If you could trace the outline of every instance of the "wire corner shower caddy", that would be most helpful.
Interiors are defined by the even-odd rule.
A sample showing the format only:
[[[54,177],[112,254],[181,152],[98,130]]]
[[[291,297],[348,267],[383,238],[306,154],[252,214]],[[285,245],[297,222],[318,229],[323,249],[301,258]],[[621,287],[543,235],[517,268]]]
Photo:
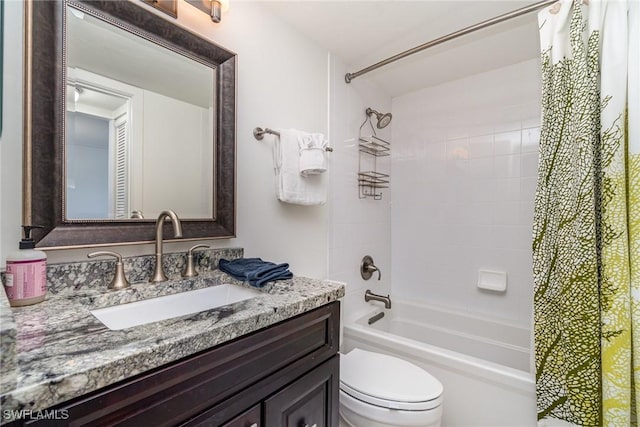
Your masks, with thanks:
[[[371,121],[371,116],[374,115],[378,118],[376,128],[381,129],[387,126],[391,122],[392,116],[390,113],[384,114],[378,112],[368,107],[365,112],[366,116],[365,120],[360,127],[358,145],[359,143],[358,176],[359,198],[366,198],[371,197],[375,200],[382,200],[382,193],[378,190],[389,187],[390,179],[390,175],[377,171],[377,157],[390,156],[390,143],[382,138],[378,137]],[[370,170],[362,171],[363,155],[372,158],[372,166]],[[372,131],[371,136],[363,136],[362,133],[363,128],[368,121]]]

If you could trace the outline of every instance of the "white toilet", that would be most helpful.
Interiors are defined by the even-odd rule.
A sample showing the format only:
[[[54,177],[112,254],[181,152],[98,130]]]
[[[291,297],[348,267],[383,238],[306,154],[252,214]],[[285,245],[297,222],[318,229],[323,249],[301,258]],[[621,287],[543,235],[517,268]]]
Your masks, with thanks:
[[[439,427],[442,416],[442,398],[443,386],[438,380],[421,368],[407,361],[391,356],[367,351],[356,348],[347,354],[341,355],[340,370],[340,410],[341,422],[353,427]]]

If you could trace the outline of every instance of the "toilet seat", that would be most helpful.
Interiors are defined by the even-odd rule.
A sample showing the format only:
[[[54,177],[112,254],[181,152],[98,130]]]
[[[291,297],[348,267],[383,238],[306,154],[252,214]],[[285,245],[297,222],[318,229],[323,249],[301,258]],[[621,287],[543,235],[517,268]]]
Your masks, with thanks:
[[[392,356],[356,349],[341,357],[341,375],[340,386],[341,390],[354,398],[369,404],[390,409],[414,411],[424,411],[436,408],[441,405],[443,388],[442,384],[430,374],[419,367],[407,361]]]

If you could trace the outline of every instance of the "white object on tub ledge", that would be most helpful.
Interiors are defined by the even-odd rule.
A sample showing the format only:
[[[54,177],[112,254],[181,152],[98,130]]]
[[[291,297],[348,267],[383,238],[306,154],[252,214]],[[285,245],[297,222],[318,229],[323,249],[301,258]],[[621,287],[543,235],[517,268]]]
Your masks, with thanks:
[[[498,292],[505,292],[507,288],[507,273],[503,271],[483,270],[479,270],[478,275],[478,288]]]

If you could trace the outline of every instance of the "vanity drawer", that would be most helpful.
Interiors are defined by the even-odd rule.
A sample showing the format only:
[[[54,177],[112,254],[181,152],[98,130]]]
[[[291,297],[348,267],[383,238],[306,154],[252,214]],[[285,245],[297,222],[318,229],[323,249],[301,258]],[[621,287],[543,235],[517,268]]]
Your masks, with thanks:
[[[98,426],[115,424],[129,426],[152,425],[156,427],[177,425],[199,417],[202,413],[218,406],[220,410],[213,413],[218,422],[210,425],[221,425],[287,384],[335,355],[339,344],[339,302],[333,302],[309,312],[198,354],[162,367],[58,406],[56,409],[66,409],[69,414],[68,420],[54,424],[48,419],[46,425]],[[45,425],[42,421],[33,421],[24,425]],[[226,401],[234,404],[221,404]]]

